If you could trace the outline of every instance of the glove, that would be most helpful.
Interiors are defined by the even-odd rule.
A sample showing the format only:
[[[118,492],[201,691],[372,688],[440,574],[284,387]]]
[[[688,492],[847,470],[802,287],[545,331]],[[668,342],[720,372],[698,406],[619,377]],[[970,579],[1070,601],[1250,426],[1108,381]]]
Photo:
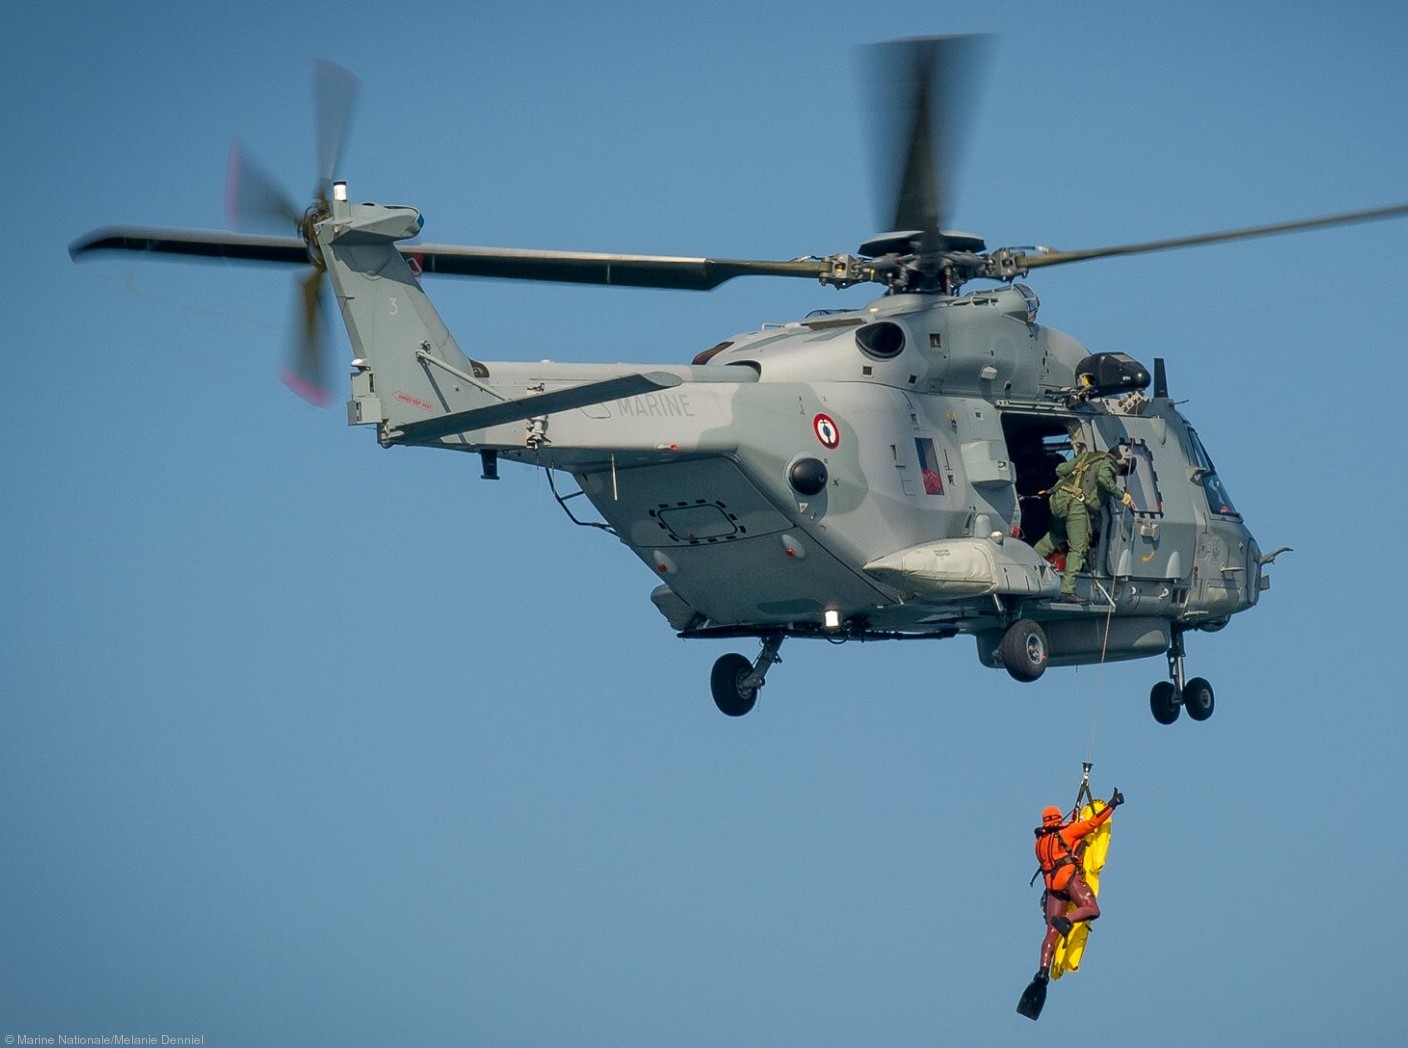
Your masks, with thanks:
[[[1123,493],[1121,501],[1125,507],[1132,507],[1134,502],[1132,494],[1127,491]]]
[[[1125,800],[1122,793],[1116,787],[1113,791],[1108,803],[1108,807],[1115,808],[1123,804]]]

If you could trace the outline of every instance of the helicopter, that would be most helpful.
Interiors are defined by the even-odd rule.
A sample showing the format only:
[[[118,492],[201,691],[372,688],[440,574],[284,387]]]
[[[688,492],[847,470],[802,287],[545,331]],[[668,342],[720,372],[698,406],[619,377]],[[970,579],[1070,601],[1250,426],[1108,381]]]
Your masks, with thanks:
[[[1165,360],[1146,366],[1123,353],[1090,352],[1074,338],[1037,322],[1040,300],[1024,280],[1040,267],[1407,216],[1408,204],[1178,238],[1075,251],[986,245],[982,237],[949,229],[944,190],[955,149],[954,99],[971,79],[980,39],[957,35],[875,44],[890,106],[891,228],[850,252],[781,260],[695,258],[422,244],[422,215],[413,207],[354,202],[335,170],[357,82],[336,65],[315,63],[319,181],[312,204],[301,208],[236,149],[230,155],[231,226],[280,228],[276,234],[113,226],[72,242],[74,260],[119,251],[300,266],[301,312],[285,382],[317,404],[330,400],[323,303],[330,284],[352,347],[348,425],[372,427],[380,446],[420,446],[474,453],[484,479],[497,480],[502,462],[541,468],[569,521],[614,535],[656,576],[650,599],[679,638],[758,641],[758,654],[725,653],[709,675],[714,705],[733,718],[751,711],[785,640],[974,639],[979,661],[1029,683],[1053,667],[1164,656],[1168,673],[1150,689],[1150,710],[1160,723],[1211,717],[1215,693],[1206,678],[1185,676],[1186,634],[1219,631],[1270,587],[1269,567],[1285,547],[1264,554],[1237,511],[1199,435],[1171,399]],[[460,348],[422,287],[426,274],[704,291],[741,276],[805,278],[836,289],[874,282],[882,294],[859,308],[819,309],[798,320],[733,335],[685,363],[650,365],[479,360]],[[1067,454],[1082,449],[1111,452],[1123,462],[1130,501],[1098,512],[1086,570],[1075,580],[1081,603],[1057,602],[1062,569],[1034,550],[1052,520],[1045,496]],[[600,519],[577,514],[583,498]]]

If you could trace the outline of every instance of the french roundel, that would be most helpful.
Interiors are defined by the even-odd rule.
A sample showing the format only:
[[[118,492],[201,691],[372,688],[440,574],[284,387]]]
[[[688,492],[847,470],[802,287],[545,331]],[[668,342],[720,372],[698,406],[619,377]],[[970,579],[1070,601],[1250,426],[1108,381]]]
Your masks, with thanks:
[[[826,414],[822,413],[816,415],[813,421],[814,433],[821,444],[829,450],[835,450],[839,445],[841,436],[839,427],[833,419]]]

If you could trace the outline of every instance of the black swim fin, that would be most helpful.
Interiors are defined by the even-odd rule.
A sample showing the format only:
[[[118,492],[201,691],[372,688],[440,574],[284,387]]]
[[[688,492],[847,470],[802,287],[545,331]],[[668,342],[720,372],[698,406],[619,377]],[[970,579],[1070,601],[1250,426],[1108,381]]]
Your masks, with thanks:
[[[1045,1004],[1047,993],[1048,979],[1045,972],[1039,972],[1023,992],[1019,1000],[1016,1010],[1019,1014],[1034,1021],[1038,1019]]]

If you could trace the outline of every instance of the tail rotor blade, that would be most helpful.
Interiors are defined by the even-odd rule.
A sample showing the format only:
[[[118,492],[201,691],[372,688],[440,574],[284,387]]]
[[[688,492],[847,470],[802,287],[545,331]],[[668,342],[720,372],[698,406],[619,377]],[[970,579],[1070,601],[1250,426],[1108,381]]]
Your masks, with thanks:
[[[324,199],[336,173],[340,152],[350,126],[352,112],[360,84],[356,77],[345,68],[320,58],[314,62],[313,71],[316,133],[317,137],[317,176],[321,195]]]
[[[324,270],[317,269],[298,283],[291,359],[280,376],[290,389],[304,399],[318,406],[327,406],[332,396],[329,375],[329,336],[327,320]]]
[[[225,206],[227,223],[231,229],[254,232],[293,234],[298,231],[303,212],[277,182],[250,159],[237,142],[232,142],[227,169]]]

